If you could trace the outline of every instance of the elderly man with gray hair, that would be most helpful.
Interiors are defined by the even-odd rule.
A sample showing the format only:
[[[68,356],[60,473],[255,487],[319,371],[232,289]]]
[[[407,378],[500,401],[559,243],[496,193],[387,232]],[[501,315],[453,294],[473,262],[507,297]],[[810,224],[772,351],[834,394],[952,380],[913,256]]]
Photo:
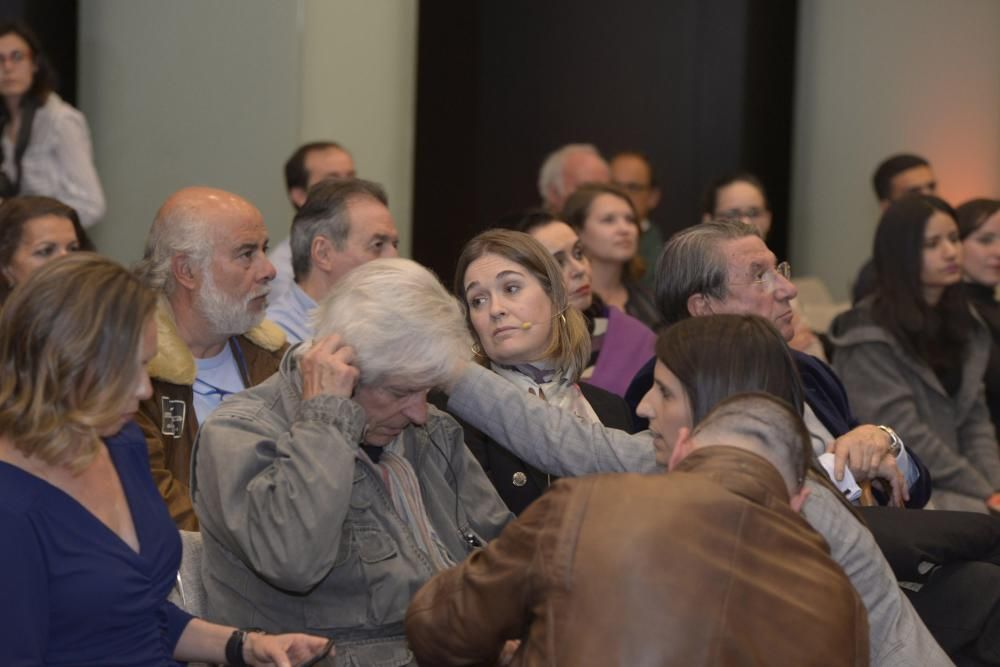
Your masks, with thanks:
[[[435,573],[462,560],[475,547],[496,536],[512,517],[463,442],[463,430],[451,417],[426,404],[428,389],[451,381],[471,356],[471,343],[460,305],[428,270],[409,260],[393,258],[367,262],[341,279],[316,309],[314,342],[291,348],[273,378],[226,401],[202,426],[193,457],[192,499],[203,526],[209,617],[277,633],[283,628],[305,628],[336,640],[338,659],[351,664],[412,664],[402,624],[411,595]]]
[[[544,161],[540,169],[538,183],[539,192],[542,198],[544,208],[553,213],[561,213],[566,200],[581,184],[593,182],[608,183],[611,177],[610,168],[595,146],[588,144],[568,144],[549,154]]]
[[[342,276],[360,264],[379,258],[398,256],[398,233],[389,209],[387,197],[382,187],[376,183],[361,179],[322,181],[310,188],[306,199],[293,220],[290,241],[294,283],[268,308],[268,317],[284,329],[291,342],[300,342],[311,337],[309,329],[309,314]]]
[[[136,419],[146,435],[152,474],[177,526],[186,530],[198,530],[189,492],[190,454],[198,427],[225,396],[262,382],[277,370],[286,341],[281,329],[265,319],[265,309],[275,269],[265,255],[269,237],[260,211],[248,201],[233,193],[206,187],[188,187],[175,192],[163,203],[149,231],[144,256],[135,269],[145,285],[160,295],[156,316],[158,336],[157,353],[148,366],[154,395],[140,404]]]

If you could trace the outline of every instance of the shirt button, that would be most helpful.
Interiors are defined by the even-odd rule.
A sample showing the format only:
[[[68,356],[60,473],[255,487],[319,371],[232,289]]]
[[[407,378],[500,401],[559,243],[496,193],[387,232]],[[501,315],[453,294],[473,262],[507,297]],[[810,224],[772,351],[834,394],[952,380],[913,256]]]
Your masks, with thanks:
[[[523,487],[527,482],[527,478],[525,472],[518,471],[513,474],[512,478],[512,482],[515,487]]]

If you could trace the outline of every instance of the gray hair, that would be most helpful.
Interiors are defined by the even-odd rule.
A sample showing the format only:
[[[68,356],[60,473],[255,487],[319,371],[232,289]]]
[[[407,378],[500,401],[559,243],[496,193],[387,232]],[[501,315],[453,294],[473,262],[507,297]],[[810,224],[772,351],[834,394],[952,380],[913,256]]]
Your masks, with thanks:
[[[723,299],[727,294],[727,261],[718,248],[723,242],[751,236],[760,237],[759,231],[753,225],[730,219],[717,219],[692,226],[673,235],[665,245],[657,261],[654,285],[656,303],[667,325],[689,318],[688,302],[689,296],[700,293],[712,298]]]
[[[368,262],[348,272],[320,302],[313,315],[312,323],[317,339],[336,333],[353,348],[364,385],[378,386],[391,381],[408,388],[440,386],[453,378],[461,362],[472,357],[471,339],[460,303],[443,286],[434,274],[414,261],[401,258],[385,258]]]
[[[768,460],[780,473],[790,491],[797,492],[803,484],[808,466],[813,456],[809,433],[800,415],[784,401],[770,394],[753,392],[733,395],[717,404],[694,428],[692,435],[696,445],[733,445],[759,455]],[[744,444],[738,444],[730,439],[734,436]]]
[[[147,288],[168,297],[177,289],[171,266],[174,255],[185,254],[196,268],[205,269],[211,261],[214,241],[209,224],[205,223],[204,212],[196,202],[166,204],[158,211],[147,237],[143,258],[132,267],[133,272]]]
[[[539,192],[543,201],[549,201],[549,191],[553,189],[562,197],[567,196],[564,180],[564,166],[567,159],[571,154],[578,152],[591,153],[604,160],[597,148],[591,144],[576,143],[566,145],[549,154],[545,159],[539,171],[538,184]]]
[[[308,276],[311,269],[311,250],[314,239],[319,235],[329,239],[337,250],[343,250],[350,230],[350,221],[347,211],[349,201],[356,198],[368,197],[388,206],[387,194],[379,184],[363,179],[330,179],[317,182],[309,191],[305,202],[293,218],[290,240],[294,278],[298,281]]]

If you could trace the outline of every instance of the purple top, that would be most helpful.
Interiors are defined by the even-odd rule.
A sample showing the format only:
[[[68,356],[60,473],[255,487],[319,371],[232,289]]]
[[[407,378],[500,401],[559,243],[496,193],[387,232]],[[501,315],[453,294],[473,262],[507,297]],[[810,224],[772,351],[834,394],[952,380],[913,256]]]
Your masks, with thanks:
[[[607,309],[608,327],[603,337],[603,343],[592,375],[584,381],[590,384],[599,387],[617,395],[623,397],[632,379],[645,364],[654,353],[656,336],[647,326],[637,319],[610,305]]]

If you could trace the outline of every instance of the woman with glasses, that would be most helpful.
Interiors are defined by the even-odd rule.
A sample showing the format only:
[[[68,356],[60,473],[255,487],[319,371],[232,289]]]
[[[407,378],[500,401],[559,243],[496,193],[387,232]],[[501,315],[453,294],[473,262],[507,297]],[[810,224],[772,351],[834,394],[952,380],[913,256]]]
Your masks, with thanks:
[[[722,218],[738,220],[755,226],[765,240],[771,227],[772,217],[761,181],[754,175],[743,171],[716,179],[708,188],[703,198],[703,222],[716,218]]]
[[[604,302],[636,318],[654,330],[661,325],[661,317],[650,295],[638,282],[646,269],[638,255],[639,223],[635,207],[626,192],[614,185],[592,183],[580,187],[567,199],[560,218],[576,230],[591,266],[593,290]]]
[[[0,95],[3,99],[0,109],[0,198],[7,198],[20,194],[49,196],[59,200],[76,210],[84,228],[93,225],[105,214],[105,199],[94,164],[89,130],[84,116],[54,93],[55,76],[42,50],[40,41],[30,29],[18,22],[0,22]]]
[[[963,251],[954,209],[941,199],[928,195],[911,195],[897,201],[886,210],[877,227],[874,244],[874,262],[878,278],[878,290],[834,322],[832,341],[835,345],[834,364],[860,421],[891,423],[910,449],[918,453],[931,472],[934,484],[931,502],[935,508],[984,512],[1000,508],[1000,452],[983,393],[983,378],[990,351],[989,333],[970,308],[961,284]]]

